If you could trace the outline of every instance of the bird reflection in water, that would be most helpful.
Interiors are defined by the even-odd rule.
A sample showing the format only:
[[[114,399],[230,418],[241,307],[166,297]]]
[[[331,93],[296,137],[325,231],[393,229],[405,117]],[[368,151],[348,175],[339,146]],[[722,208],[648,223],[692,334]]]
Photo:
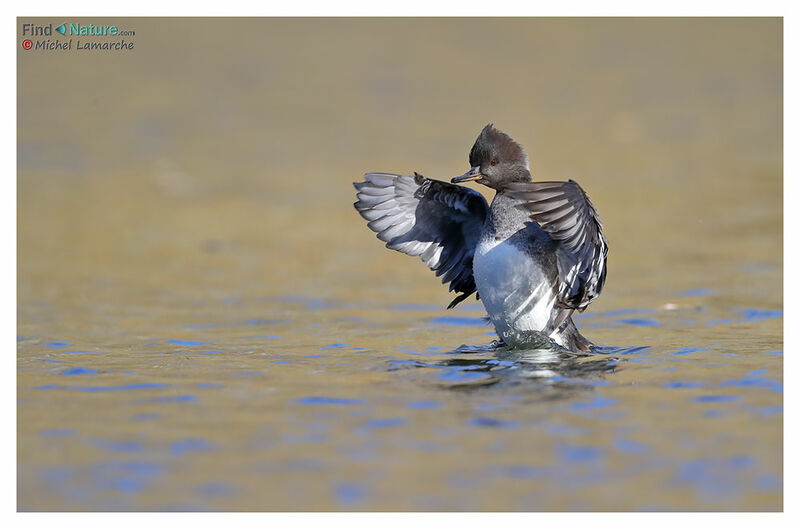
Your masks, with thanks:
[[[390,370],[423,369],[428,372],[435,369],[436,383],[445,388],[454,390],[471,391],[498,385],[505,387],[524,385],[525,389],[541,391],[543,398],[565,398],[576,390],[586,390],[596,386],[607,385],[606,377],[618,371],[624,355],[639,353],[649,347],[594,347],[590,353],[579,353],[546,345],[510,348],[501,342],[496,341],[486,345],[463,345],[429,362],[414,360],[392,360]]]

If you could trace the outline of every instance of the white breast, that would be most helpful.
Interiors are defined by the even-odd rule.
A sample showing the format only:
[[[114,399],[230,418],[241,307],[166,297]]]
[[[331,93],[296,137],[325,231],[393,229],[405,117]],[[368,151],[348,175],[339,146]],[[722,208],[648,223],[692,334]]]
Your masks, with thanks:
[[[507,342],[514,341],[513,334],[522,331],[543,331],[550,321],[555,300],[554,292],[540,266],[528,255],[507,241],[484,240],[477,246],[473,263],[473,270],[477,288],[482,302],[499,335]]]

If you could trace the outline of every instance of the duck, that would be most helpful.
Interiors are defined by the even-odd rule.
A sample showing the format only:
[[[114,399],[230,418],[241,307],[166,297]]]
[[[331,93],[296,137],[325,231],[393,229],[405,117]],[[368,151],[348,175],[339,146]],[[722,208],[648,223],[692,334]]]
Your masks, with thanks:
[[[357,201],[353,205],[368,226],[389,249],[420,258],[457,295],[447,308],[451,309],[474,293],[485,309],[502,345],[512,347],[545,346],[588,353],[594,345],[578,331],[572,314],[583,312],[600,294],[606,281],[608,245],[597,210],[582,187],[576,181],[533,181],[529,160],[519,143],[490,123],[481,130],[469,153],[470,170],[448,182],[428,178],[416,172],[412,175],[377,172],[366,172],[363,181],[354,183]],[[460,184],[467,182],[482,184],[496,192],[490,205],[480,192]]]

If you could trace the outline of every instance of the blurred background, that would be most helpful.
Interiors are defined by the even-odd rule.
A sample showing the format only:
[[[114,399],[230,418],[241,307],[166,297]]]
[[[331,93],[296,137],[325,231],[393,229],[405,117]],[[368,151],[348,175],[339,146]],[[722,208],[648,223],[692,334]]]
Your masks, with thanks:
[[[18,505],[21,510],[197,509],[300,510],[782,510],[782,20],[773,18],[263,19],[118,18],[76,20],[134,31],[131,51],[18,50]],[[467,170],[469,147],[489,121],[524,145],[535,179],[579,181],[598,209],[609,241],[608,277],[603,294],[578,321],[590,339],[609,348],[600,357],[545,359],[452,353],[460,344],[484,344],[495,337],[476,302],[446,313],[451,295],[419,260],[385,250],[353,209],[354,183],[367,171],[417,172],[444,180]],[[18,33],[24,22],[59,25],[64,19],[17,19]]]

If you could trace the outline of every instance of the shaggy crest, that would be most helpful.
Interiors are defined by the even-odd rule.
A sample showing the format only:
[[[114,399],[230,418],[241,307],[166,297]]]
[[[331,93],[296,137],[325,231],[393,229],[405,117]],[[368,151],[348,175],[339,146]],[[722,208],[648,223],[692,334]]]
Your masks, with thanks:
[[[471,150],[469,157],[470,165],[474,167],[481,166],[483,162],[488,162],[492,160],[499,162],[511,163],[518,162],[528,167],[528,159],[521,146],[517,143],[508,135],[497,129],[490,123],[483,128]]]

